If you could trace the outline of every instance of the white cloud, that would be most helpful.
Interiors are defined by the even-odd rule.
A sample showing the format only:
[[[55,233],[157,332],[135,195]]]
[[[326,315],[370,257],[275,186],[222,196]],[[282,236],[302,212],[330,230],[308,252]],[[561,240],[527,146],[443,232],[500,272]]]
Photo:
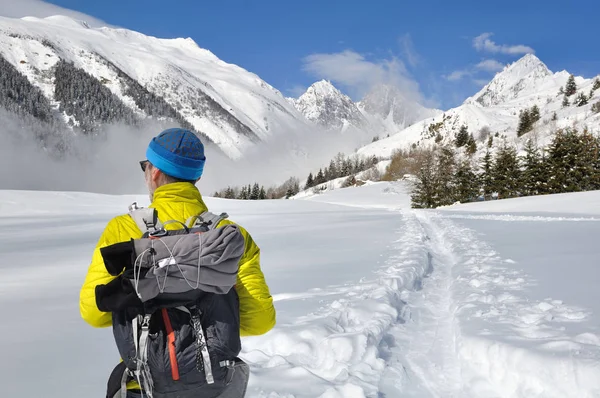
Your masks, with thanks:
[[[12,18],[20,18],[28,16],[43,18],[55,15],[63,15],[71,17],[78,20],[86,21],[90,26],[95,27],[108,26],[108,24],[99,19],[93,17],[80,12],[71,10],[52,4],[39,0],[0,0],[0,16]]]
[[[351,50],[346,50],[338,53],[322,53],[310,55],[304,58],[304,70],[321,79],[326,79],[342,85],[348,90],[350,95],[356,98],[361,98],[373,87],[379,84],[389,84],[398,87],[409,98],[423,104],[423,97],[417,83],[409,74],[404,63],[396,57],[372,61],[366,59],[363,55]]]
[[[471,75],[471,72],[467,70],[457,70],[455,71],[454,71],[448,75],[444,76],[448,81],[456,81],[460,80],[465,77]]]
[[[504,64],[496,60],[492,59],[489,59],[482,61],[475,66],[477,69],[486,71],[491,72],[496,72],[500,71],[504,69]]]
[[[413,44],[411,36],[407,33],[399,38],[399,41],[403,51],[405,57],[409,64],[413,67],[417,66],[421,62],[421,58],[414,48],[414,44]]]
[[[490,39],[493,33],[487,32],[480,35],[473,39],[473,47],[479,51],[485,51],[493,53],[499,53],[511,55],[515,55],[531,53],[535,52],[531,47],[519,44],[520,45],[499,45]]]

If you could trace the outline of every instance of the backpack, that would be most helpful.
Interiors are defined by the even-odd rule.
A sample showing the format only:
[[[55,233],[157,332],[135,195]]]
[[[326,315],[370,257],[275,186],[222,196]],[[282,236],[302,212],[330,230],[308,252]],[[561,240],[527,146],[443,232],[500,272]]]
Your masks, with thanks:
[[[217,228],[219,222],[228,217],[226,213],[219,215],[206,212],[190,218],[185,224],[176,221],[160,222],[156,210],[151,208],[140,208],[134,203],[130,208],[129,214],[144,233],[141,238],[102,248],[101,253],[108,272],[118,278],[105,285],[96,287],[96,302],[101,311],[112,312],[113,335],[123,362],[114,369],[109,380],[107,398],[127,396],[126,385],[130,380],[136,380],[142,389],[141,394],[153,398],[217,397],[233,378],[241,346],[239,330],[239,301],[235,288],[240,259],[244,253],[245,241],[238,227],[232,223]],[[163,227],[170,223],[182,224],[183,229],[167,230]]]

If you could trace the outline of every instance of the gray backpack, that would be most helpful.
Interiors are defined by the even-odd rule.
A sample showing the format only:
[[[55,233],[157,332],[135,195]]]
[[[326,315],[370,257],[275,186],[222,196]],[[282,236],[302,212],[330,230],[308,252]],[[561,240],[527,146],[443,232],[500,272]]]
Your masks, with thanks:
[[[225,213],[218,215],[207,212],[191,218],[184,225],[177,221],[160,222],[155,209],[134,206],[129,213],[143,233],[143,237],[101,249],[107,271],[118,277],[108,284],[98,286],[96,293],[98,309],[112,312],[114,338],[123,362],[116,367],[109,380],[107,394],[109,398],[127,396],[126,383],[135,378],[141,387],[140,395],[152,398],[173,398],[216,397],[223,392],[233,377],[241,346],[239,331],[239,301],[235,288],[240,259],[244,252],[245,242],[238,226],[230,224],[217,228],[218,223],[228,217]],[[173,222],[182,224],[182,229],[166,230],[164,226]]]

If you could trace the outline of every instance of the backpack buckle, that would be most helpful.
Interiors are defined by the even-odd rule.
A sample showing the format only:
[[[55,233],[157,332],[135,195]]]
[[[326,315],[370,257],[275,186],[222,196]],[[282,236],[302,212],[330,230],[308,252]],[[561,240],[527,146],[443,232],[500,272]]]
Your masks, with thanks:
[[[160,229],[149,233],[149,236],[152,237],[162,237],[167,235],[167,231],[164,229]]]

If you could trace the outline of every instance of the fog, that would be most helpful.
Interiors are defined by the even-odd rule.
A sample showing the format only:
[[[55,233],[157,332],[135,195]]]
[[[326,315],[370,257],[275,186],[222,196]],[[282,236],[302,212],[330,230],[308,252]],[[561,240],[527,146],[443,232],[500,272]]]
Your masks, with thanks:
[[[150,140],[168,126],[150,123],[141,128],[134,128],[130,126],[108,126],[103,134],[94,137],[72,134],[64,139],[71,147],[66,155],[58,158],[51,149],[43,149],[31,129],[23,127],[22,122],[12,115],[0,110],[0,189],[70,191],[79,191],[110,194],[141,194],[146,192],[143,174],[139,166],[139,161],[145,159],[145,151]],[[349,155],[359,146],[359,142],[368,143],[373,137],[363,131],[349,130],[344,133],[325,131],[316,128],[309,131],[294,131],[280,132],[267,141],[248,150],[243,158],[236,161],[231,160],[212,144],[208,143],[205,149],[207,160],[203,176],[197,185],[205,195],[227,187],[257,182],[266,186],[279,185],[290,177],[305,178],[309,172],[327,166],[335,154],[341,151]]]

